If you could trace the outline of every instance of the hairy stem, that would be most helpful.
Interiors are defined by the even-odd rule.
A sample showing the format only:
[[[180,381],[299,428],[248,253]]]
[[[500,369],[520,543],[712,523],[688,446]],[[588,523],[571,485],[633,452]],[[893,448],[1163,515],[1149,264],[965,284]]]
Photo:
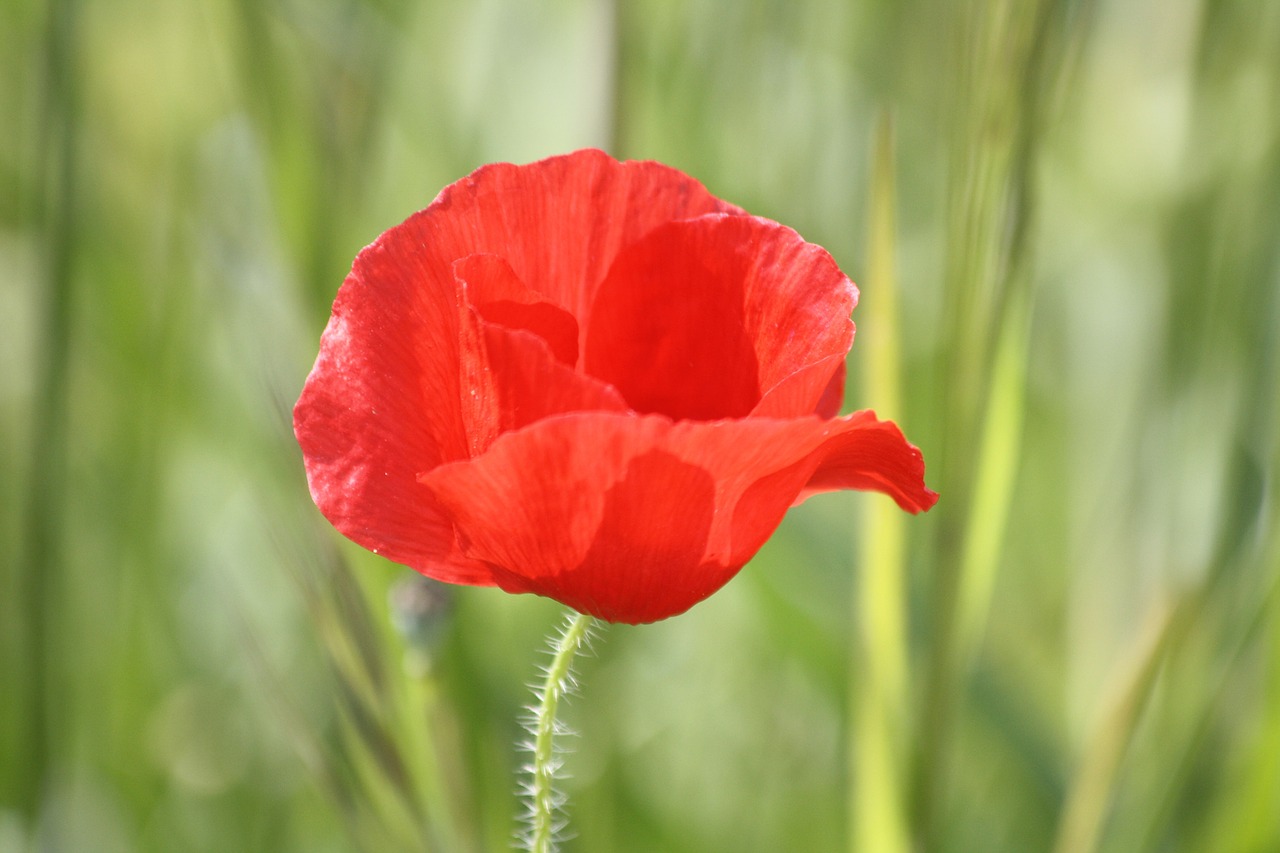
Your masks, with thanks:
[[[557,722],[557,712],[561,699],[576,687],[571,668],[577,652],[587,643],[594,619],[590,615],[571,613],[558,637],[552,639],[552,658],[541,685],[535,686],[536,704],[532,709],[531,727],[533,760],[527,769],[531,776],[527,790],[529,798],[528,829],[525,838],[525,849],[531,853],[551,853],[555,848],[556,837],[563,828],[563,817],[557,814],[563,811],[564,797],[553,788],[562,763],[555,749],[554,737],[562,732]]]

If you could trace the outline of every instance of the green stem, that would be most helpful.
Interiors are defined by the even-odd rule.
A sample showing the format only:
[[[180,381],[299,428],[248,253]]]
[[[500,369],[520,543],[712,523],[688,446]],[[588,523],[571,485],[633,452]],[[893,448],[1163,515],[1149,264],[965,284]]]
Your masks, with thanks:
[[[851,701],[851,850],[908,853],[910,844],[906,812],[905,781],[901,768],[908,673],[905,516],[893,503],[878,496],[867,500],[860,530],[860,558],[855,600],[855,642],[852,659],[856,662]],[[863,339],[863,399],[876,411],[894,416],[901,414],[901,378],[897,295],[895,190],[892,117],[886,112],[878,116],[873,153],[866,268],[861,309],[869,331]]]
[[[560,765],[554,745],[554,736],[560,732],[556,717],[560,700],[575,687],[571,671],[572,663],[577,653],[587,641],[594,618],[589,615],[575,613],[570,615],[559,637],[552,640],[552,660],[545,672],[545,677],[540,687],[536,688],[537,704],[533,709],[532,732],[534,739],[532,744],[533,760],[529,768],[532,778],[527,790],[530,798],[529,829],[526,839],[526,849],[532,853],[551,853],[555,848],[555,837],[563,826],[556,814],[564,808],[564,798],[553,789]]]
[[[44,297],[35,380],[23,540],[11,584],[0,569],[0,587],[13,588],[15,605],[5,617],[17,620],[19,656],[0,655],[0,668],[12,661],[23,684],[13,701],[27,700],[19,719],[24,722],[14,749],[15,766],[25,769],[17,774],[0,774],[0,801],[13,802],[34,822],[55,757],[54,748],[62,722],[68,722],[65,674],[57,658],[59,629],[57,614],[68,611],[65,590],[66,483],[74,289],[74,265],[77,247],[79,85],[77,57],[79,4],[71,0],[48,3],[45,37],[45,95],[40,124],[41,151],[45,152],[43,194],[36,216],[43,234],[40,282]]]

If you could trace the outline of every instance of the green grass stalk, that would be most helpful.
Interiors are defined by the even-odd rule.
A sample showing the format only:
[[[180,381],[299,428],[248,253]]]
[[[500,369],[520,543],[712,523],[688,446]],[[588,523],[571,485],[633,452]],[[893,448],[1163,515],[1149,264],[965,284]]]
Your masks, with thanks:
[[[64,581],[65,502],[73,308],[73,260],[76,252],[77,160],[79,82],[76,70],[77,4],[66,0],[49,4],[45,26],[44,100],[40,126],[40,149],[48,153],[45,162],[41,257],[44,298],[31,437],[23,550],[17,562],[18,595],[25,647],[16,664],[24,671],[24,685],[18,695],[26,699],[25,726],[15,745],[19,751],[16,800],[25,816],[35,819],[54,755],[52,739],[65,710],[60,692],[63,662],[59,660],[55,618]]]
[[[978,453],[978,461],[960,565],[958,617],[955,640],[961,667],[967,670],[971,664],[986,624],[1017,474],[1024,413],[1030,320],[1025,298],[1018,298],[1000,332]]]
[[[936,482],[947,498],[938,517],[930,597],[931,649],[923,696],[924,710],[914,754],[913,816],[920,845],[931,850],[941,843],[956,716],[977,644],[985,628],[1015,479],[1020,445],[1031,299],[1030,240],[1035,213],[1034,166],[1044,140],[1046,115],[1083,31],[1069,24],[1062,2],[1046,0],[1035,4],[964,4],[955,27],[955,84],[950,121],[950,169],[947,198],[945,318],[942,343],[946,430],[938,458]]]
[[[1132,659],[1124,662],[1096,729],[1090,737],[1068,792],[1053,851],[1057,853],[1091,853],[1098,849],[1116,785],[1119,769],[1151,694],[1167,651],[1196,609],[1197,596],[1192,593],[1172,604],[1165,602],[1158,603],[1139,639]]]
[[[907,655],[906,645],[905,516],[887,500],[868,497],[863,505],[855,614],[856,624],[850,742],[852,778],[851,849],[904,853],[910,850],[901,771],[902,723],[906,707]],[[877,125],[873,156],[866,274],[860,307],[866,331],[859,333],[864,399],[888,417],[901,412],[899,329],[897,303],[895,189],[892,121],[882,113]]]

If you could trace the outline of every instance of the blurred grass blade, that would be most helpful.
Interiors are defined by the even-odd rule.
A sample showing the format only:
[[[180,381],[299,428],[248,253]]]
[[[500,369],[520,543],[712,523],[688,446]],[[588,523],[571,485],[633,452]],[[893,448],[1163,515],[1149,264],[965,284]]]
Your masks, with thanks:
[[[1016,478],[1021,447],[1030,325],[1030,312],[1025,291],[1019,291],[1000,332],[977,460],[977,467],[960,567],[958,620],[955,640],[958,646],[961,667],[967,669],[980,642],[989,610]]]
[[[16,562],[19,609],[14,615],[26,628],[19,636],[26,642],[15,662],[26,682],[16,694],[26,700],[23,730],[14,745],[19,755],[15,777],[0,773],[0,780],[18,786],[13,799],[30,818],[36,816],[52,762],[56,759],[52,742],[66,706],[55,639],[59,596],[63,595],[68,424],[70,398],[73,262],[76,253],[77,157],[79,114],[77,55],[78,4],[68,0],[48,4],[45,32],[44,100],[40,124],[41,150],[45,152],[43,189],[47,194],[40,212],[42,281],[44,298],[28,471],[23,550]]]
[[[1186,625],[1198,599],[1191,592],[1172,605],[1163,601],[1157,604],[1139,638],[1134,658],[1123,662],[1114,687],[1109,693],[1097,728],[1088,741],[1078,769],[1068,791],[1053,853],[1090,853],[1097,850],[1114,792],[1118,770],[1146,706],[1167,651],[1177,632]]]
[[[1233,795],[1224,799],[1217,816],[1217,826],[1206,834],[1208,838],[1234,836],[1234,841],[1241,850],[1273,850],[1280,842],[1280,821],[1276,820],[1277,809],[1276,792],[1280,790],[1280,611],[1280,596],[1277,592],[1278,584],[1274,582],[1266,600],[1266,628],[1261,631],[1266,663],[1262,680],[1265,692],[1264,705],[1260,713],[1262,723],[1240,783],[1232,787]],[[1274,535],[1269,565],[1280,566],[1280,535]]]
[[[315,744],[303,755],[324,768],[325,791],[340,807],[348,833],[363,849],[466,850],[475,848],[459,824],[460,808],[442,776],[449,771],[453,782],[461,778],[449,744],[438,742],[440,708],[434,693],[433,674],[423,671],[415,678],[394,668],[396,643],[387,619],[378,620],[373,609],[385,598],[371,572],[356,572],[324,529],[316,525],[310,542],[282,539],[276,543],[292,575],[316,633],[317,644],[324,649],[328,686],[334,698],[335,719],[313,732],[298,732],[303,744]],[[265,660],[260,665],[265,673],[271,668]]]
[[[963,701],[970,660],[986,619],[1008,513],[1021,440],[1025,366],[1030,305],[1032,236],[1036,213],[1035,164],[1046,139],[1046,117],[1081,30],[1065,27],[1065,4],[1054,0],[1023,4],[961,4],[955,8],[953,62],[956,68],[950,100],[943,341],[941,345],[945,427],[933,471],[946,500],[938,513],[930,595],[931,648],[913,770],[913,818],[922,845],[929,850],[941,844],[951,783],[956,720]]]
[[[853,684],[851,849],[906,853],[910,848],[904,808],[902,765],[902,720],[906,708],[905,689],[907,675],[905,573],[905,515],[889,501],[877,497],[864,499],[859,558]],[[900,416],[900,365],[897,297],[893,133],[891,117],[882,112],[877,123],[871,180],[867,270],[859,309],[865,330],[859,333],[865,400],[887,417]]]

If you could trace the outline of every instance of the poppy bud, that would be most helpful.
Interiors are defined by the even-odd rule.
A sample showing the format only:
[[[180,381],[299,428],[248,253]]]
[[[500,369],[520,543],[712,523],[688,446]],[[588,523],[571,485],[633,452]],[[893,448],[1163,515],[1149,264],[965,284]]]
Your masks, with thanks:
[[[411,571],[405,574],[393,584],[388,593],[388,603],[392,623],[406,644],[406,665],[414,674],[423,675],[429,670],[433,653],[438,646],[449,624],[454,607],[453,591],[447,585]]]

